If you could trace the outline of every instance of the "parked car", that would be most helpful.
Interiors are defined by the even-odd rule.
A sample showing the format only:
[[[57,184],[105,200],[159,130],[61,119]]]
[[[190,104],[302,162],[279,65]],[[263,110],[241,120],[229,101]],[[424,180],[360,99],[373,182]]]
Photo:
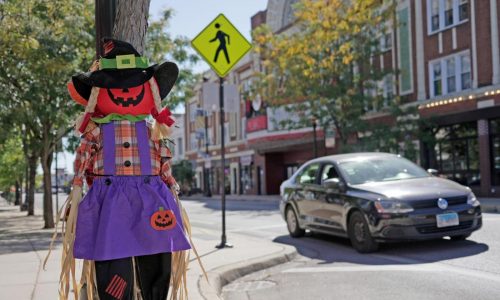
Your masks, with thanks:
[[[453,181],[433,176],[423,169],[401,156],[385,153],[355,153],[321,157],[307,162],[302,166],[287,180],[280,185],[281,196],[280,209],[291,237],[299,237],[304,235],[306,229],[313,231],[349,238],[353,247],[359,252],[364,253],[376,251],[380,242],[435,239],[448,236],[453,240],[463,240],[469,237],[472,232],[481,228],[482,222],[480,203],[470,189]]]

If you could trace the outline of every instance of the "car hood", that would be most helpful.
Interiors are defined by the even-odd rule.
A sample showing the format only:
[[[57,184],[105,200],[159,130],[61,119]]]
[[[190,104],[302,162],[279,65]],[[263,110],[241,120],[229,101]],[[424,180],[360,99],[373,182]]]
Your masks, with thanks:
[[[470,191],[470,189],[450,180],[434,177],[427,177],[423,178],[419,178],[384,182],[374,182],[350,186],[356,191],[374,193],[389,199],[406,200],[410,201],[413,200],[432,199],[442,197],[454,197],[467,195]]]

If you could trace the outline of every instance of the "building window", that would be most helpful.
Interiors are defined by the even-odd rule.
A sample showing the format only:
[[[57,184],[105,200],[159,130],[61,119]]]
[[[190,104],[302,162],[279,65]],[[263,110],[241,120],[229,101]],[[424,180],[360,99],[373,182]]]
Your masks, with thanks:
[[[192,132],[194,133],[190,133],[190,150],[197,150],[198,148],[198,140],[196,134],[196,133]]]
[[[461,68],[461,86],[462,90],[469,89],[471,88],[471,71],[470,58],[468,54],[464,55],[460,55]]]
[[[440,128],[436,135],[436,145],[434,150],[436,155],[436,160],[440,175],[464,185],[471,186],[480,184],[479,165],[479,149],[477,133],[477,122],[467,123],[457,124]]]
[[[445,26],[449,26],[453,24],[454,23],[453,12],[453,0],[445,0],[445,5],[444,16]]]
[[[380,47],[381,51],[388,51],[392,49],[392,32],[388,32],[383,34],[382,35],[380,38]]]
[[[394,95],[394,86],[393,75],[391,74],[389,74],[385,76],[383,82],[383,95],[385,100],[384,103],[384,107],[387,106],[388,106],[389,102],[393,99]]]
[[[463,21],[467,19],[468,17],[468,0],[460,0],[459,6],[458,11],[459,9],[459,21]]]
[[[469,16],[468,13],[469,9],[468,0],[428,0],[427,4],[428,6],[428,33],[431,34],[436,32],[442,30],[455,26],[467,20]]]
[[[447,93],[451,93],[456,91],[456,84],[455,65],[455,57],[454,59],[453,57],[446,60],[447,83]]]
[[[190,122],[194,122],[196,121],[197,113],[197,103],[195,102],[190,104],[189,105],[189,110],[190,118]]]
[[[441,63],[439,62],[432,64],[433,83],[433,87],[434,97],[442,94],[441,72]]]
[[[431,97],[434,97],[451,93],[457,92],[471,88],[471,69],[469,52],[468,51],[450,56],[431,62],[429,66],[430,82],[432,87],[431,92]]]
[[[440,0],[431,0],[431,4],[429,5],[431,8],[431,12],[430,16],[431,20],[431,31],[437,31],[439,28],[439,4]]]
[[[177,138],[178,154],[178,155],[182,156],[183,154],[183,143],[182,138]]]

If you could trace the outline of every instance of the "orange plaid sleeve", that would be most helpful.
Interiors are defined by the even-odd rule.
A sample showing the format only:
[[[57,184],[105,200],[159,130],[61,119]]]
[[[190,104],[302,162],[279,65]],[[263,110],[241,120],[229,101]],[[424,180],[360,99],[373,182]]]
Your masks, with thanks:
[[[163,141],[160,141],[159,144],[160,153],[161,157],[161,163],[160,176],[162,180],[163,181],[170,187],[176,187],[177,185],[176,181],[172,174],[171,167],[171,161],[172,155],[170,150],[167,146]]]
[[[74,171],[75,175],[73,181],[73,185],[82,186],[83,184],[83,180],[87,170],[92,167],[93,162],[94,158],[99,146],[97,140],[100,133],[100,129],[96,125],[92,130],[88,131],[82,135],[81,141],[79,146],[76,151],[76,156],[74,164]]]

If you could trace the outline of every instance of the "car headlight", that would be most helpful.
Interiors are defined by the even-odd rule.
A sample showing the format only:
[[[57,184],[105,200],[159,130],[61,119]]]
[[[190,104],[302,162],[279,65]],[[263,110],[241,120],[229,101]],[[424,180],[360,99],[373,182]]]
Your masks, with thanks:
[[[374,203],[378,213],[386,213],[399,214],[412,212],[415,209],[408,204],[403,202],[388,200],[378,200],[374,202]]]
[[[474,194],[474,193],[471,192],[468,196],[467,203],[469,205],[470,205],[474,207],[476,207],[480,205],[480,203]]]

